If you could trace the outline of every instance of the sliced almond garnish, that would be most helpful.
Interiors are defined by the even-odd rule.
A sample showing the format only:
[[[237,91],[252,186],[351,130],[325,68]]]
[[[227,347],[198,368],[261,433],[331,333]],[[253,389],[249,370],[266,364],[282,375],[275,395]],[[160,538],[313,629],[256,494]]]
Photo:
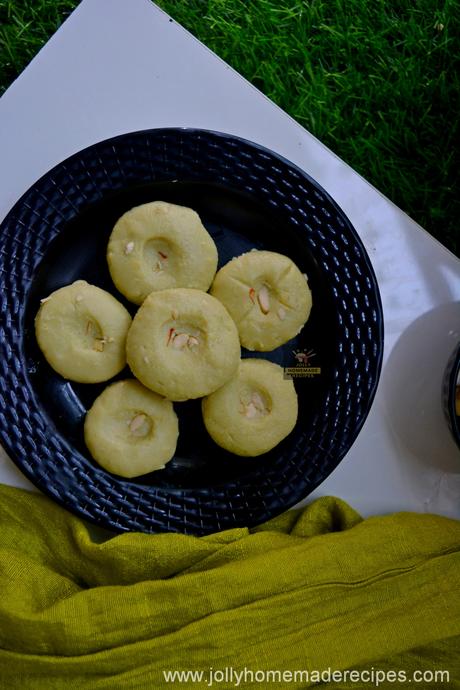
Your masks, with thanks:
[[[286,312],[284,308],[282,307],[280,307],[277,312],[278,316],[281,321],[285,320],[286,316]]]
[[[258,413],[257,409],[252,401],[249,404],[245,406],[245,417],[250,418],[250,419],[256,417]]]
[[[270,310],[270,300],[269,291],[266,285],[262,285],[258,293],[257,297],[260,308],[263,314],[267,314]]]
[[[175,320],[178,318],[178,312],[176,310],[172,310],[171,315],[172,319]]]
[[[251,400],[252,403],[258,411],[263,412],[267,411],[266,410],[264,402],[260,394],[256,392],[255,391],[252,395]]]
[[[187,333],[179,333],[174,337],[172,345],[176,349],[182,349],[186,346],[188,342],[189,336]]]
[[[188,342],[187,343],[189,348],[192,349],[196,348],[199,344],[199,340],[197,337],[193,336],[189,336],[188,338]]]
[[[50,298],[50,296],[46,297],[40,300],[40,303],[43,304],[49,300]]]
[[[147,416],[144,414],[137,414],[131,421],[129,425],[130,432],[134,434],[139,431],[147,420]],[[144,434],[137,434],[140,435],[146,435]]]
[[[200,343],[199,338],[195,336],[185,332],[176,332],[175,328],[170,328],[168,332],[167,340],[166,344],[167,346],[171,344],[174,349],[184,349],[187,345],[189,349],[195,349]]]
[[[135,246],[133,241],[129,241],[125,246],[124,251],[125,255],[129,255],[134,250],[134,246]]]
[[[158,253],[158,258],[153,269],[156,272],[162,272],[165,267],[166,262],[167,264],[168,257],[165,253],[159,250],[158,249],[157,255]]]
[[[240,403],[239,410],[242,415],[249,419],[259,418],[265,416],[268,412],[265,402],[261,394],[254,390],[249,401],[240,398]]]
[[[257,303],[255,301],[255,289],[251,287],[249,290],[249,296],[250,300],[254,303],[253,304]]]
[[[167,340],[166,345],[168,346],[170,343],[172,338],[175,333],[175,329],[174,328],[170,328],[168,332]]]
[[[146,356],[143,357],[143,362],[147,364],[148,362],[149,364],[149,358]]]

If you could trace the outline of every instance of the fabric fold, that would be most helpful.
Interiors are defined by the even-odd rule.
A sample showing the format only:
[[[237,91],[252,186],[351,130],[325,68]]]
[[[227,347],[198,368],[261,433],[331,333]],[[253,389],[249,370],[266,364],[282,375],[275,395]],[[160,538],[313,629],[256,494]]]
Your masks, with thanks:
[[[388,664],[393,660],[413,666],[415,658],[426,665],[442,648],[442,658],[455,682],[459,682],[460,590],[460,522],[438,516],[406,513],[363,519],[343,501],[330,497],[318,499],[302,510],[290,511],[254,529],[240,528],[204,537],[169,534],[147,535],[132,532],[97,541],[86,524],[41,495],[1,485],[0,498],[0,687],[40,690],[60,688],[84,690],[169,687],[164,670],[205,670],[229,667],[237,669],[345,669]],[[290,683],[286,687],[310,687],[304,677],[298,684]],[[240,686],[260,688],[260,681]]]

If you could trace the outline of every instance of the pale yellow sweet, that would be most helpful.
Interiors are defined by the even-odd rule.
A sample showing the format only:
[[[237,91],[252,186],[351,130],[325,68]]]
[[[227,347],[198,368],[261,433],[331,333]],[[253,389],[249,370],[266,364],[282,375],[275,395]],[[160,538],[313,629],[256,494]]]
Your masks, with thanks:
[[[275,447],[294,429],[298,414],[298,401],[293,381],[284,379],[283,368],[266,360],[249,358],[241,360],[237,375],[215,392],[202,400],[203,419],[208,433],[219,446],[239,456],[257,456],[267,452]]]
[[[233,376],[238,366],[240,355],[240,346],[236,326],[221,303],[203,291],[183,288],[150,293],[136,314],[127,337],[127,361],[133,373],[146,387],[174,401],[178,401],[201,397],[217,389]]]
[[[177,416],[171,402],[148,390],[137,381],[133,379],[116,382],[107,387],[95,401],[86,416],[84,426],[85,442],[94,460],[105,469],[115,474],[128,478],[136,477],[162,468],[174,456],[179,432]]]
[[[154,201],[133,208],[121,216],[114,227],[108,244],[107,257],[110,272],[115,286],[129,300],[140,305],[151,291],[179,287],[187,287],[207,291],[216,273],[218,256],[215,243],[203,225],[198,214],[189,208],[161,201]]]
[[[278,253],[262,250],[253,250],[233,259],[218,271],[211,288],[211,294],[224,304],[237,326],[242,346],[250,350],[257,351],[270,351],[285,343],[299,333],[309,317],[312,305],[312,296],[306,278],[290,258]]]
[[[103,290],[82,280],[78,280],[72,284],[59,289],[43,299],[35,320],[35,329],[37,341],[45,358],[52,368],[65,378],[74,381],[84,383],[94,383],[106,381],[120,372],[126,365],[125,343],[128,330],[131,324],[131,317],[126,308],[110,294]]]

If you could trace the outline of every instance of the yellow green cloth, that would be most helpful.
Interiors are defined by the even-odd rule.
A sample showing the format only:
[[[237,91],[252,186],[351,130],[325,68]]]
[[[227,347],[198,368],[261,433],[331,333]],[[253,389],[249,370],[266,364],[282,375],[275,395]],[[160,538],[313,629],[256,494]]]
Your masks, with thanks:
[[[460,522],[439,516],[404,513],[364,519],[338,498],[320,498],[301,511],[291,511],[255,529],[235,529],[200,538],[175,534],[123,534],[100,541],[83,522],[41,495],[0,485],[0,688],[19,690],[154,690],[165,687],[207,688],[304,688],[316,684],[298,672],[326,672],[322,687],[345,688],[377,687],[367,680],[375,671],[423,672],[448,671],[451,682],[430,681],[405,683],[381,680],[378,687],[460,688]],[[203,671],[202,681],[166,682],[164,671]],[[327,681],[327,672],[346,670],[366,671],[362,680]]]

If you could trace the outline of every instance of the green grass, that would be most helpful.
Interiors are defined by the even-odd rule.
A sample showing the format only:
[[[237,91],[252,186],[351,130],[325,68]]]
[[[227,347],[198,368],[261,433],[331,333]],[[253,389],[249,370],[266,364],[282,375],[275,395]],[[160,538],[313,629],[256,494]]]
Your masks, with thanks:
[[[291,115],[454,252],[460,254],[458,223],[460,215],[458,149],[455,142],[459,139],[460,55],[460,8],[458,0],[190,0],[158,0],[159,5]],[[75,3],[71,0],[24,0],[20,2],[0,0],[0,87],[4,88],[27,63]]]

